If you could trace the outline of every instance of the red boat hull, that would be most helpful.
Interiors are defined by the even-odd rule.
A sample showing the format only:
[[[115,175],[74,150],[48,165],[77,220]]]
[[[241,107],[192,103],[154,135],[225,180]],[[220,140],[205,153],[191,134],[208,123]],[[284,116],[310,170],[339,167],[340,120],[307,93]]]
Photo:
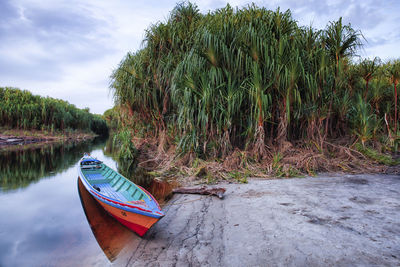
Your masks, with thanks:
[[[112,216],[122,224],[126,226],[128,228],[132,230],[140,236],[142,236],[150,229],[141,225],[131,222],[125,220],[121,218],[115,216],[111,214]]]
[[[103,207],[105,210],[121,223],[136,233],[140,236],[142,236],[150,229],[152,225],[156,223],[159,219],[142,215],[116,208],[103,202],[96,199]]]

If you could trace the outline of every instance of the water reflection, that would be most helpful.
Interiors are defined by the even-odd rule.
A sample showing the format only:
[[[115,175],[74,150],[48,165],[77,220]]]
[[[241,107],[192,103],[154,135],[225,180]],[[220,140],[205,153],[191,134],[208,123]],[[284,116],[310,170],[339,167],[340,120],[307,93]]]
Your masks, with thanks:
[[[149,187],[153,179],[153,177],[147,174],[145,170],[137,166],[137,162],[134,160],[130,160],[122,159],[118,157],[118,151],[113,146],[113,138],[109,138],[107,141],[103,151],[104,154],[113,158],[117,163],[117,171],[125,177],[129,179],[136,184],[138,184],[145,188]]]
[[[106,143],[106,145],[103,150],[103,153],[113,158],[117,163],[117,171],[130,180],[136,184],[140,185],[152,194],[157,200],[161,204],[168,200],[172,195],[172,189],[179,185],[175,182],[168,182],[157,180],[153,176],[149,175],[145,169],[139,167],[136,161],[120,159],[117,157],[114,149],[112,143],[112,138],[109,138]]]
[[[81,201],[82,207],[86,216],[87,221],[98,244],[110,262],[114,262],[124,250],[129,255],[136,250],[140,243],[142,238],[121,224],[104,210],[104,209],[90,194],[85,188],[80,179],[77,179],[79,196]],[[145,188],[158,200],[160,204],[164,202],[171,193],[173,187],[169,184],[161,181],[154,180],[150,183],[150,187]]]
[[[131,252],[135,250],[139,244],[142,238],[121,224],[106,212],[102,206],[88,193],[81,181],[78,178],[78,190],[82,206],[93,234],[98,244],[110,262],[114,262],[123,250]],[[111,157],[116,161],[116,170],[135,183],[142,186],[154,196],[161,205],[172,195],[172,190],[175,184],[161,181],[154,179],[142,169],[137,167],[137,163],[130,161],[125,161],[117,158],[110,147],[110,140],[103,150],[104,154]]]
[[[89,151],[104,146],[105,139],[97,138],[96,139],[89,141],[77,143],[71,142],[72,143],[50,144],[23,150],[16,150],[8,151],[6,150],[0,151],[0,190],[5,191],[26,187],[33,182],[37,182],[44,177],[50,177],[73,166],[80,158],[85,151]]]
[[[133,244],[137,245],[141,238],[129,230],[109,215],[95,199],[89,194],[80,180],[78,178],[78,189],[81,202],[83,208],[87,219],[93,233],[99,245],[111,263],[114,261],[123,248],[124,248],[129,244],[131,248]]]
[[[18,190],[0,191],[0,266],[92,266],[96,264],[103,267],[108,261],[99,247],[87,223],[76,188],[77,173],[75,165],[54,175],[39,178],[28,186]]]
[[[115,265],[123,265],[136,248],[141,239],[135,234],[120,224],[110,216],[91,198],[86,197],[84,193],[77,193],[77,170],[75,165],[85,152],[89,152],[109,166],[120,171],[133,181],[143,186],[155,196],[161,204],[170,193],[172,186],[152,179],[130,162],[119,162],[108,153],[105,153],[104,140],[95,140],[91,142],[75,144],[54,145],[21,151],[0,151],[0,266],[108,266],[111,260]]]

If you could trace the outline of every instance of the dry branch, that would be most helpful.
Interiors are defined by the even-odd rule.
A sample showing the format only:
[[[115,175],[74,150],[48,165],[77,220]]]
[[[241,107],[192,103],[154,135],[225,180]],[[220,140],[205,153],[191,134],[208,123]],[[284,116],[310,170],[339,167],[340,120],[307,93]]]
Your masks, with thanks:
[[[226,190],[225,188],[208,188],[204,186],[200,188],[179,188],[173,189],[173,193],[192,194],[210,195],[214,195],[222,199],[224,194]]]

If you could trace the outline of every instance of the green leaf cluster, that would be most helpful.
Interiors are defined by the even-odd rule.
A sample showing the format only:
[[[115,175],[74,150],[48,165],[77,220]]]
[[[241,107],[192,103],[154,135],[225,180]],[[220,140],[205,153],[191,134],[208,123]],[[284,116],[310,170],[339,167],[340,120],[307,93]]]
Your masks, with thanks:
[[[233,149],[252,149],[261,157],[266,154],[266,143],[283,145],[288,141],[309,139],[313,140],[339,137],[356,133],[356,137],[365,142],[374,138],[376,134],[397,133],[397,85],[398,77],[396,61],[383,64],[378,60],[354,62],[363,39],[361,32],[342,22],[342,18],[328,23],[325,30],[299,26],[289,10],[283,12],[279,9],[272,11],[253,4],[240,9],[229,6],[202,15],[195,4],[183,1],[174,8],[165,22],[158,22],[147,29],[142,49],[126,55],[112,74],[110,87],[117,107],[125,107],[128,112],[127,120],[135,120],[135,125],[140,125],[144,136],[161,136],[166,132],[176,143],[182,153],[195,153],[199,156],[223,156]],[[382,127],[383,120],[386,115],[387,127]]]
[[[4,88],[0,87],[0,125],[11,128],[24,129],[31,129],[52,131],[59,130],[63,131],[68,129],[75,130],[92,131],[97,134],[108,134],[108,128],[105,120],[99,115],[91,114],[88,108],[84,109],[79,109],[74,105],[62,100],[34,95],[30,92],[26,90],[22,91],[21,89],[6,87]]]

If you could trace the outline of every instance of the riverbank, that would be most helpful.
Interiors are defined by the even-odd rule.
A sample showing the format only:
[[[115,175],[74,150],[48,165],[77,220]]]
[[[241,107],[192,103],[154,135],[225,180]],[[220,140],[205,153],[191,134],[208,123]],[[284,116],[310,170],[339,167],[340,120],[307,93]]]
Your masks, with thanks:
[[[156,265],[169,266],[278,266],[374,265],[393,266],[400,264],[400,201],[398,197],[400,190],[400,176],[392,175],[335,175],[279,180],[269,180],[249,179],[249,184],[225,184],[227,189],[224,201],[214,197],[191,195],[175,195],[164,208],[166,216],[161,220],[142,238],[131,240],[113,263],[117,265],[150,266]]]
[[[22,147],[24,148],[28,146],[37,145],[42,145],[52,143],[62,142],[69,141],[82,141],[92,139],[96,137],[97,135],[93,133],[89,133],[77,131],[70,132],[70,131],[61,132],[59,131],[53,133],[46,131],[29,130],[9,129],[0,129],[0,150],[9,149],[17,149]]]
[[[246,183],[250,177],[258,177],[268,179],[275,179],[295,177],[315,176],[320,173],[336,173],[359,174],[367,173],[386,174],[400,174],[400,154],[389,151],[379,143],[363,146],[358,143],[351,145],[349,140],[341,139],[326,141],[323,148],[314,142],[310,141],[297,144],[292,144],[288,142],[286,148],[269,146],[268,155],[258,160],[250,151],[244,151],[236,149],[223,158],[213,158],[201,159],[191,152],[180,157],[175,145],[171,145],[172,142],[159,143],[157,139],[149,139],[133,138],[132,141],[136,149],[135,163],[140,167],[145,169],[149,174],[158,179],[168,181],[176,181],[183,186],[190,186],[199,184],[212,184],[228,182],[237,183]]]

